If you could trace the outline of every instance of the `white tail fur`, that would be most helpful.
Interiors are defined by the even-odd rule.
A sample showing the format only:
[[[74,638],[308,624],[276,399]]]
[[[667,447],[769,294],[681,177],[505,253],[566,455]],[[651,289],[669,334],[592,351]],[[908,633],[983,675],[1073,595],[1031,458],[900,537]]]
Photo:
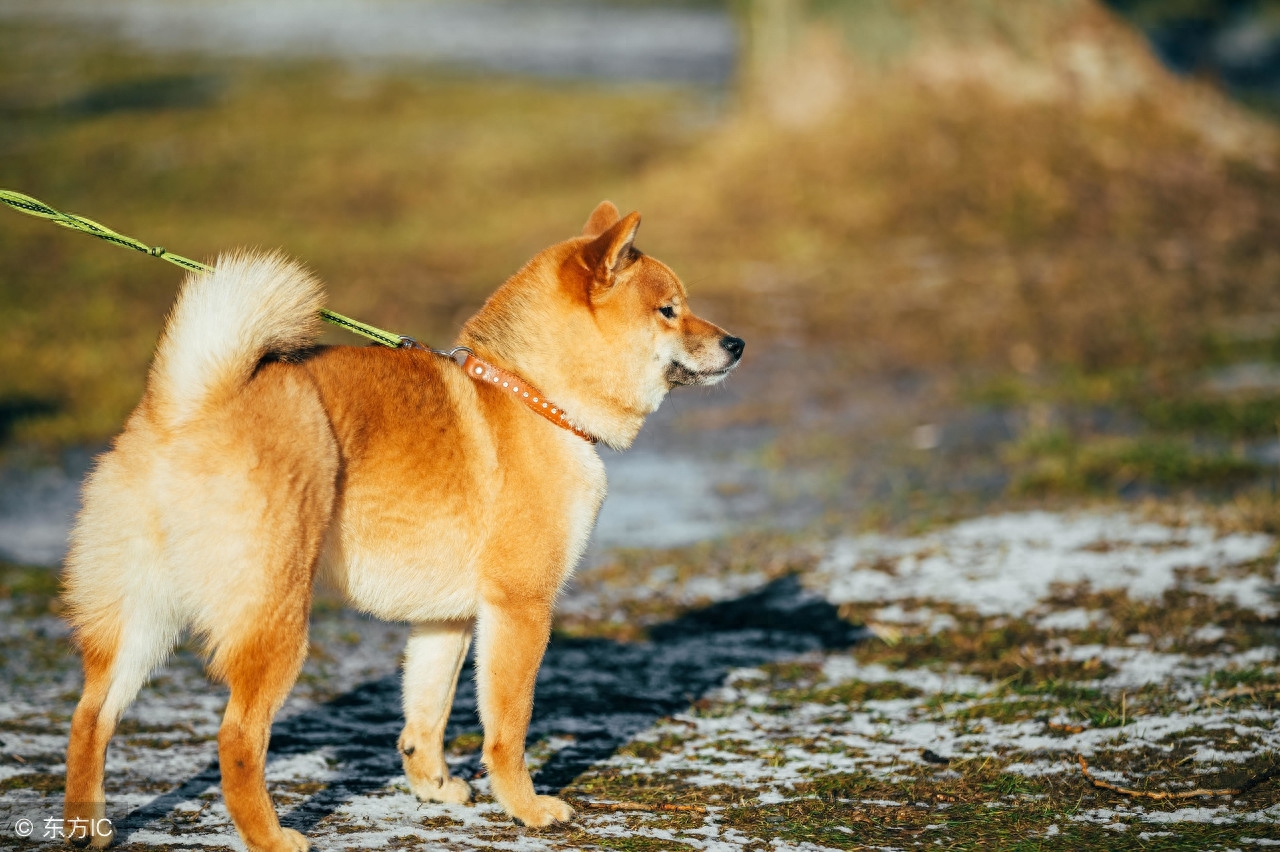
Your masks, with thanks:
[[[312,345],[321,330],[318,315],[324,300],[323,286],[306,269],[277,253],[237,253],[219,257],[213,272],[189,274],[168,317],[151,370],[149,384],[156,412],[163,424],[174,428],[192,419],[207,405],[216,405],[247,383],[260,360],[267,355],[286,355]]]

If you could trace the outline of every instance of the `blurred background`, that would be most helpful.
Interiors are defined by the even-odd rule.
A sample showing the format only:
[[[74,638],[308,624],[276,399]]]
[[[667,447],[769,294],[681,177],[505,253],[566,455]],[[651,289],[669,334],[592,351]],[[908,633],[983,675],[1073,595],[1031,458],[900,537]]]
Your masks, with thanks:
[[[610,456],[612,495],[600,532],[603,544],[681,544],[736,528],[913,525],[993,505],[1122,498],[1235,501],[1268,524],[1275,500],[1280,408],[1280,3],[1263,0],[620,0],[587,4],[401,0],[0,0],[0,184],[198,260],[238,246],[278,247],[310,264],[329,285],[333,309],[441,345],[488,294],[536,250],[573,234],[602,197],[643,213],[640,247],[670,263],[687,281],[696,310],[748,340],[747,359],[726,389],[676,394],[628,460]],[[155,339],[181,276],[175,267],[0,210],[0,556],[19,563],[56,563],[80,474],[138,400]],[[668,491],[673,457],[687,474],[682,491]]]
[[[1276,776],[1277,542],[1280,475],[1280,0],[0,0],[0,184],[200,261],[241,246],[280,248],[317,270],[337,311],[439,346],[532,253],[575,234],[601,198],[644,214],[637,244],[684,277],[694,310],[748,341],[742,366],[720,387],[674,391],[626,454],[603,451],[610,489],[589,553],[559,602],[528,747],[540,787],[606,801],[715,803],[710,814],[596,814],[561,832],[510,834],[490,802],[473,811],[421,810],[402,782],[394,744],[402,714],[395,670],[408,626],[380,624],[316,597],[308,664],[272,736],[272,796],[321,845],[437,848],[820,848],[890,848],[1231,849],[1279,840]],[[60,614],[57,573],[84,474],[139,399],[154,345],[183,273],[172,265],[0,208],[0,823],[55,814],[79,667]],[[197,641],[188,640],[123,721],[108,790],[127,846],[225,843],[231,823],[213,791],[220,689],[206,686]],[[450,762],[483,793],[471,671],[465,672],[449,730]],[[1069,760],[1082,754],[1111,782],[1186,796],[1192,787],[1246,790],[1199,805],[1126,801],[1091,788]],[[364,346],[364,340],[329,329],[326,342]]]

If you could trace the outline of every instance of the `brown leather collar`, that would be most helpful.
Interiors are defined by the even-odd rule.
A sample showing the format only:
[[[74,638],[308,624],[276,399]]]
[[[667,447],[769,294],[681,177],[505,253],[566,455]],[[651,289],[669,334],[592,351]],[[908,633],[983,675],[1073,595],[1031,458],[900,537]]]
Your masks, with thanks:
[[[546,399],[537,389],[513,374],[498,368],[468,353],[462,365],[467,375],[479,382],[484,382],[511,393],[519,401],[554,424],[593,444],[597,443],[597,438],[574,423],[560,407]]]

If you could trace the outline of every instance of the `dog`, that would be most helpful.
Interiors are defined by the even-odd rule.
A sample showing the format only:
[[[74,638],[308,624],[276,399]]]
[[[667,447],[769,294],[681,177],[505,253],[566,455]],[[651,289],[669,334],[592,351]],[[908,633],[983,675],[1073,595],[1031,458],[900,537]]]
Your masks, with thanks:
[[[323,289],[305,269],[279,255],[244,253],[221,257],[212,273],[187,276],[160,337],[143,398],[87,479],[64,573],[64,599],[84,666],[84,690],[72,720],[67,757],[65,823],[103,819],[105,750],[123,712],[186,630],[203,642],[210,675],[227,683],[231,693],[217,740],[224,796],[238,832],[249,850],[292,852],[309,848],[302,834],[280,825],[263,778],[270,728],[306,657],[313,586],[324,581],[365,614],[413,625],[403,659],[404,728],[397,744],[410,787],[422,801],[464,803],[471,797],[467,781],[449,775],[442,744],[458,676],[474,634],[479,712],[484,731],[483,759],[496,799],[510,816],[533,828],[571,819],[574,811],[558,797],[536,795],[523,753],[538,670],[549,637],[555,598],[583,552],[606,492],[605,470],[594,443],[624,450],[673,386],[717,384],[739,364],[745,343],[690,311],[684,286],[670,268],[633,247],[641,216],[602,202],[579,235],[543,250],[498,289],[460,331],[464,363],[422,347],[317,347]],[[111,832],[73,838],[107,846]]]

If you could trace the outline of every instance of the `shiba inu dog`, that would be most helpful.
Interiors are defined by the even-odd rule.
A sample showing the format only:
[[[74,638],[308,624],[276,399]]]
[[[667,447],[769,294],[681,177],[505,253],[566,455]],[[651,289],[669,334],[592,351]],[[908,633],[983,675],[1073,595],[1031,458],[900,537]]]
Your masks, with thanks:
[[[160,338],[144,397],[87,481],[65,571],[65,599],[84,666],[84,691],[72,721],[67,758],[66,820],[103,818],[105,749],[124,710],[185,630],[202,639],[211,675],[228,683],[231,694],[217,741],[224,796],[240,836],[251,850],[304,850],[305,837],[279,824],[263,778],[270,728],[306,657],[313,582],[326,580],[360,611],[413,624],[404,657],[403,696],[406,723],[398,743],[409,785],[422,801],[467,802],[469,785],[448,773],[442,742],[458,675],[474,633],[479,709],[484,731],[483,757],[496,799],[511,816],[533,827],[570,819],[574,812],[559,798],[536,795],[523,755],[537,672],[549,637],[554,598],[582,553],[605,493],[605,472],[593,443],[624,449],[673,386],[716,384],[738,364],[745,343],[691,313],[681,281],[668,267],[633,248],[640,217],[603,202],[591,215],[581,235],[544,250],[506,282],[463,327],[457,344],[470,352],[464,364],[421,348],[315,347],[323,289],[306,271],[277,255],[235,254],[220,259],[214,272],[187,277]],[[104,846],[111,836],[82,837]]]

